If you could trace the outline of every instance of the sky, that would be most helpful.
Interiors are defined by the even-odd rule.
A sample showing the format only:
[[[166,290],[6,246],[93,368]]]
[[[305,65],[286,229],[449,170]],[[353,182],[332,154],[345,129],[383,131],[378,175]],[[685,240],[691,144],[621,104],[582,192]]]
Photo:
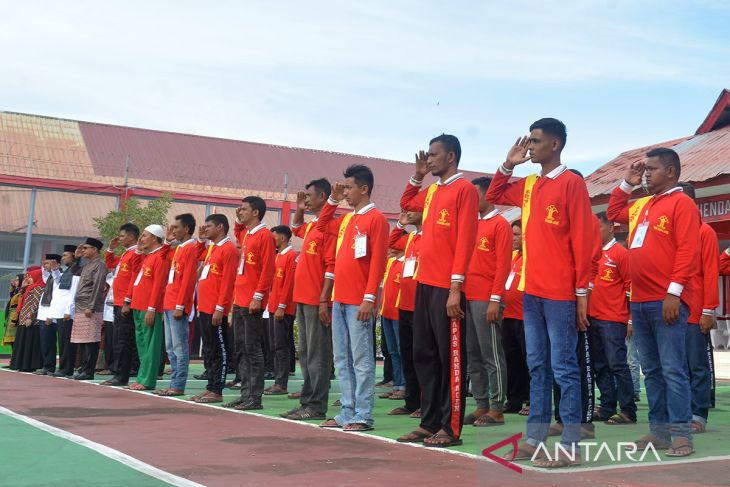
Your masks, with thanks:
[[[563,162],[588,174],[625,150],[693,134],[724,87],[730,89],[730,2],[722,1],[476,1],[371,1],[366,2],[234,1],[198,2],[187,1],[0,1],[4,18],[0,32],[0,110],[349,153],[407,161],[439,133],[454,133],[462,141],[462,169],[494,172],[517,137],[526,134],[532,121],[549,116],[564,120],[569,132]],[[520,167],[516,175],[531,173],[535,168]]]

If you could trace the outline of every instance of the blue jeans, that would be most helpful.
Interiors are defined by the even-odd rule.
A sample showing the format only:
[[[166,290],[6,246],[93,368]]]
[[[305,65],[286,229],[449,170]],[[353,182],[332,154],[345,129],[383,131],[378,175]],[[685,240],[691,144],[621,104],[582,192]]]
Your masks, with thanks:
[[[591,326],[589,330],[594,339],[593,358],[597,385],[601,393],[600,417],[610,417],[616,413],[618,403],[621,412],[636,420],[636,405],[634,401],[633,383],[627,360],[627,351],[626,342],[627,326],[622,323],[596,319],[591,319]]]
[[[171,366],[172,371],[170,387],[174,389],[185,390],[188,373],[189,355],[189,326],[186,313],[180,320],[173,319],[173,311],[168,310],[164,312],[164,333],[166,349]]]
[[[691,403],[692,419],[706,425],[709,411],[712,386],[710,363],[708,357],[708,347],[710,343],[710,339],[709,334],[703,334],[698,324],[688,324],[686,336],[686,345],[688,369],[692,395]]]
[[[358,321],[357,316],[359,305],[351,305],[334,302],[332,312],[332,332],[334,363],[337,370],[341,394],[341,412],[334,419],[341,426],[357,423],[364,424],[371,427],[373,423],[372,411],[374,404],[375,360],[373,354],[374,341],[373,336],[374,320]]]
[[[405,390],[405,381],[403,373],[400,351],[400,344],[399,321],[381,317],[384,336],[391,359],[393,371],[393,390]]]
[[[627,360],[631,375],[633,384],[634,396],[639,398],[641,390],[640,375],[641,377],[641,370],[639,354],[634,335],[626,340],[627,350]]]
[[[524,323],[527,363],[530,373],[530,411],[527,424],[527,442],[534,446],[546,441],[552,413],[553,380],[558,384],[561,394],[559,411],[564,427],[561,443],[567,448],[576,447],[580,439],[581,411],[581,375],[577,357],[576,303],[572,301],[559,301],[542,298],[524,293]]]
[[[686,343],[688,308],[681,302],[679,317],[673,324],[669,325],[664,321],[662,313],[662,300],[642,303],[630,303],[635,337],[639,351],[642,368],[644,372],[646,392],[649,405],[649,420],[651,433],[667,443],[678,437],[691,439],[691,404],[690,385],[687,366]]]

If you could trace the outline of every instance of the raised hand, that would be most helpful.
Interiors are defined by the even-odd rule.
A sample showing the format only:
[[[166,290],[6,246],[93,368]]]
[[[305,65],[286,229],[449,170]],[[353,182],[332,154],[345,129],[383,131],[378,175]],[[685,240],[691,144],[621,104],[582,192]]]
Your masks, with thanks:
[[[298,191],[300,192],[297,192],[296,202],[297,208],[301,210],[306,211],[307,207],[306,203],[307,193],[303,191]]]
[[[242,222],[242,217],[241,219],[242,214],[242,210],[243,211],[241,207],[237,208],[236,207],[235,213],[236,211],[236,217],[238,221],[238,222]]]
[[[344,184],[340,182],[337,182],[332,185],[331,198],[337,201],[341,201],[344,197],[345,188]]]
[[[166,228],[166,235],[165,239],[167,242],[171,242],[175,240],[175,239],[172,226],[167,225]]]
[[[78,245],[74,254],[77,260],[81,258],[83,254],[83,250],[82,245],[79,245],[79,247]]]
[[[119,246],[120,242],[118,235],[110,240],[109,247],[109,248],[113,250],[117,248]]]
[[[633,186],[637,186],[641,184],[643,176],[645,169],[645,165],[644,161],[635,161],[630,165],[626,175],[625,179],[627,183]]]
[[[408,213],[407,211],[401,210],[399,218],[399,222],[401,226],[405,227],[409,224]]]
[[[429,172],[427,163],[428,159],[428,153],[422,150],[421,150],[415,155],[416,173],[416,179],[423,179]]]
[[[198,238],[201,240],[203,240],[207,238],[207,229],[205,225],[203,225],[199,227],[198,234]]]
[[[505,169],[511,170],[518,165],[526,162],[532,158],[527,155],[529,142],[529,136],[524,136],[518,138],[513,146],[509,150],[505,163],[504,162]]]

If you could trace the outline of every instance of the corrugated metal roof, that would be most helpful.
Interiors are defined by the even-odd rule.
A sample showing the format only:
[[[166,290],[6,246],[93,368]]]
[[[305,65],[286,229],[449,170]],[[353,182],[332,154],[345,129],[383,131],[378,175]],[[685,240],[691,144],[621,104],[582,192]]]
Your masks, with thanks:
[[[205,201],[208,196],[240,197],[246,194],[256,194],[266,199],[279,200],[283,199],[284,173],[288,174],[289,201],[294,201],[296,193],[312,179],[324,176],[332,180],[341,180],[343,169],[352,164],[367,164],[375,174],[374,201],[383,212],[395,214],[399,212],[399,201],[402,190],[413,170],[413,165],[397,161],[324,151],[279,146],[143,129],[65,120],[40,116],[0,112],[0,174],[102,184],[120,188],[124,181],[125,158],[130,154],[129,186],[153,190],[200,195],[200,201]],[[465,172],[469,179],[486,173]]]

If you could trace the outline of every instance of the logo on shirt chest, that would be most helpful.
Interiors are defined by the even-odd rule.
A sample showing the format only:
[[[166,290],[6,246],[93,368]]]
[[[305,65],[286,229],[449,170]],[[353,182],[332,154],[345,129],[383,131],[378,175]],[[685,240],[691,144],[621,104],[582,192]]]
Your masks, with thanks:
[[[654,230],[662,233],[666,235],[670,234],[669,233],[669,229],[667,227],[668,222],[669,224],[669,219],[666,215],[662,215],[657,218],[657,222],[653,227]]]
[[[278,267],[276,271],[276,277],[279,278],[283,278],[284,276],[283,267]]]
[[[394,283],[400,283],[401,281],[400,282],[401,273],[397,273],[394,280]]]
[[[602,276],[600,278],[601,280],[609,282],[613,282],[615,280],[614,275],[614,270],[610,268],[604,268]]]
[[[123,272],[129,272],[129,268],[127,263],[125,262],[121,264],[120,271]]]
[[[152,268],[150,267],[145,266],[143,275],[146,277],[151,277],[152,275]]]
[[[209,272],[213,274],[220,274],[219,268],[217,263],[211,263]]]
[[[436,222],[439,226],[440,225],[448,227],[451,225],[450,218],[450,213],[445,209],[441,209],[438,213],[438,218]]]
[[[317,255],[317,242],[313,240],[309,242],[307,248],[306,253],[310,255]]]
[[[487,237],[486,236],[482,236],[479,240],[479,244],[477,247],[478,250],[485,251],[487,252],[490,251],[489,246],[489,241]]]
[[[546,207],[547,214],[544,222],[554,225],[559,225],[559,213],[558,209],[555,205],[551,204]]]
[[[175,273],[178,274],[180,273],[180,264],[176,262],[173,263],[173,268]]]
[[[246,253],[246,264],[252,265],[256,265],[256,263],[254,257],[255,257],[254,253],[249,251],[249,252]]]

